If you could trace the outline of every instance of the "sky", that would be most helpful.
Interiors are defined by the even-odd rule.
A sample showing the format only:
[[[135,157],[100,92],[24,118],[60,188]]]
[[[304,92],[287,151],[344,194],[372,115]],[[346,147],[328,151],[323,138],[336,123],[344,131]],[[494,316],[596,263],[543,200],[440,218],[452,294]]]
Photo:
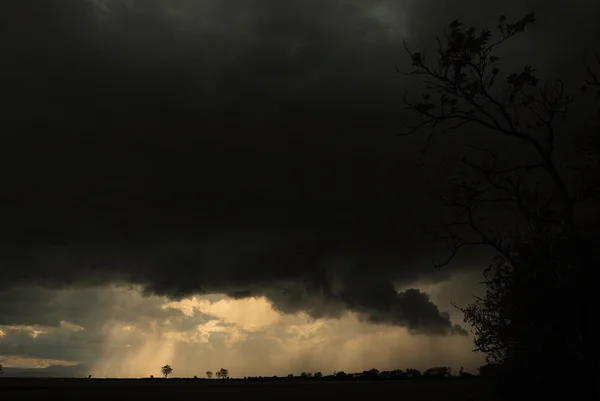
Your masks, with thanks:
[[[583,51],[595,51],[593,40],[600,3],[592,0],[553,1],[397,0],[60,0],[19,0],[0,5],[2,63],[0,68],[2,132],[0,237],[0,363],[7,368],[36,368],[39,375],[61,366],[83,375],[126,377],[157,375],[162,364],[172,364],[175,376],[200,376],[207,370],[229,369],[232,376],[284,375],[304,371],[360,371],[368,369],[423,368],[438,365],[474,370],[483,363],[483,355],[472,353],[473,338],[451,301],[464,305],[483,292],[480,280],[490,254],[475,249],[439,271],[431,266],[442,250],[423,232],[445,214],[429,193],[457,173],[455,167],[434,168],[421,160],[422,137],[401,138],[402,94],[419,92],[419,83],[396,73],[396,65],[410,67],[401,43],[406,39],[413,48],[428,47],[454,17],[481,27],[493,27],[501,13],[515,19],[534,10],[540,22],[506,49],[511,56],[505,66],[535,65],[546,78],[560,76],[577,89]],[[445,155],[462,152],[462,142],[456,138],[439,146]]]

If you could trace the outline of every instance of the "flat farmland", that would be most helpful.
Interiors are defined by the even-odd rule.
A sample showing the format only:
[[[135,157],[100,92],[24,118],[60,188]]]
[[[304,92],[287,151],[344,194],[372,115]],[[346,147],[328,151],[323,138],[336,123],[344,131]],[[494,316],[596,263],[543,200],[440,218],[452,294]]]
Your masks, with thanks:
[[[110,400],[110,397],[126,397],[122,399],[159,400],[171,400],[212,399],[221,401],[225,400],[262,399],[336,399],[367,399],[371,401],[379,397],[391,397],[408,401],[415,400],[440,401],[444,400],[461,401],[484,401],[495,400],[485,382],[478,380],[447,380],[383,381],[291,381],[283,380],[267,381],[235,380],[149,379],[21,379],[2,378],[0,382],[0,399],[7,400],[39,399],[48,397],[52,399],[71,400]]]

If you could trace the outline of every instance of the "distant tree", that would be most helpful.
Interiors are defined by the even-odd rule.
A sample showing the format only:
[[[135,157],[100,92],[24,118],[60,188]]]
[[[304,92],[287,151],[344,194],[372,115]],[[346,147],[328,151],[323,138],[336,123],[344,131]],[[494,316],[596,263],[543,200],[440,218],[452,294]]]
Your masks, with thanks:
[[[150,375],[150,379],[154,379],[154,376],[152,375]]]
[[[290,374],[287,375],[288,380],[289,379],[293,379],[294,377],[294,375],[290,373]]]
[[[302,372],[300,375],[302,378],[307,379],[311,378],[312,377],[312,373],[308,372]]]
[[[211,379],[213,376],[213,372],[209,370],[210,371],[206,371],[206,373],[205,373],[208,379]]]
[[[339,371],[341,372],[336,372],[335,375],[336,378],[346,378],[348,375],[343,371]]]
[[[313,376],[314,378],[319,379],[323,377],[323,376],[322,372],[315,372]]]
[[[4,365],[0,364],[0,374],[3,374],[4,373],[3,366]]]
[[[220,370],[215,373],[217,374],[215,374],[217,378],[226,379],[227,377],[228,379],[229,373],[227,369],[221,368]]]
[[[161,372],[165,379],[171,374],[173,370],[171,366],[170,365],[166,365],[161,368]]]
[[[406,375],[405,372],[399,369],[393,369],[395,370],[382,372],[381,375],[382,376],[386,378],[394,380],[398,380],[403,378],[407,376]]]
[[[450,375],[451,369],[448,367],[431,367],[433,368],[428,368],[423,374],[424,377],[433,378],[438,378],[449,377]]]
[[[405,374],[406,377],[409,378],[417,378],[421,377],[421,373],[420,371],[416,369],[410,368],[411,369],[406,369]]]
[[[373,369],[368,370],[361,373],[360,372],[360,377],[365,378],[373,379],[379,377],[380,373],[378,369],[373,368]]]

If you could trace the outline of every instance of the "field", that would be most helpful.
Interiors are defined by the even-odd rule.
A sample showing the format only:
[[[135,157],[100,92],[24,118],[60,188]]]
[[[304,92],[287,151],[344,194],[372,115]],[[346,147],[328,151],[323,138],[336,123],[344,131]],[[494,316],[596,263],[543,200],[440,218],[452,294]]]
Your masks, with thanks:
[[[485,382],[478,380],[437,380],[357,382],[325,381],[272,381],[229,380],[151,379],[22,379],[1,378],[0,383],[0,397],[2,401],[45,398],[67,400],[90,400],[101,399],[106,400],[110,397],[117,397],[125,399],[156,400],[177,400],[200,399],[197,397],[209,397],[220,400],[261,399],[286,399],[291,397],[295,399],[370,399],[374,397],[391,397],[408,401],[450,400],[455,401],[493,401]]]

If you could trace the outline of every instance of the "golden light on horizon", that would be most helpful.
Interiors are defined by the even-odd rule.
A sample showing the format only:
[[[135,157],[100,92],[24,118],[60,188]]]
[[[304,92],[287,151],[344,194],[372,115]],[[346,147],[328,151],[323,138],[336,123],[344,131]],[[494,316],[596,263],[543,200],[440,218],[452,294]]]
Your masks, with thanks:
[[[131,326],[114,324],[107,331],[106,345],[102,356],[91,372],[95,377],[145,377],[159,374],[158,367],[169,364],[174,368],[173,377],[203,375],[205,371],[227,366],[232,377],[251,375],[283,375],[287,372],[312,371],[332,372],[336,370],[360,371],[372,368],[387,369],[428,366],[431,360],[445,356],[449,364],[469,365],[464,360],[465,349],[471,349],[472,341],[469,337],[432,338],[425,336],[412,336],[404,328],[382,325],[375,325],[362,321],[355,313],[349,313],[338,319],[314,319],[304,313],[282,314],[275,310],[266,298],[208,300],[201,297],[191,297],[175,302],[165,302],[159,306],[162,311],[179,310],[194,324],[178,330],[177,321],[168,319],[162,322],[152,322],[133,330]]]
[[[61,344],[79,337],[82,342],[92,334],[97,348],[88,360],[59,362],[74,365],[80,362],[90,364],[93,377],[139,377],[160,376],[159,367],[169,363],[174,368],[173,377],[203,376],[207,370],[215,371],[222,367],[229,369],[231,377],[284,375],[306,371],[320,371],[326,374],[335,371],[360,371],[376,368],[382,370],[412,367],[422,369],[435,365],[464,366],[473,370],[482,363],[482,355],[472,353],[472,337],[436,337],[411,335],[402,327],[371,324],[355,313],[348,312],[337,318],[315,319],[305,313],[283,314],[274,309],[270,301],[264,297],[233,299],[218,295],[189,297],[175,302],[160,296],[146,296],[139,287],[110,287],[94,290],[103,301],[98,310],[100,321],[90,321],[90,328],[63,320],[56,327],[36,326],[0,326],[0,341],[28,341],[32,344]],[[71,290],[60,296],[71,302],[82,297],[83,293]],[[443,293],[444,284],[429,287],[434,297]],[[45,366],[46,362],[27,361],[28,366]],[[68,351],[58,355],[72,355]],[[7,361],[6,357],[0,356],[0,360]]]

